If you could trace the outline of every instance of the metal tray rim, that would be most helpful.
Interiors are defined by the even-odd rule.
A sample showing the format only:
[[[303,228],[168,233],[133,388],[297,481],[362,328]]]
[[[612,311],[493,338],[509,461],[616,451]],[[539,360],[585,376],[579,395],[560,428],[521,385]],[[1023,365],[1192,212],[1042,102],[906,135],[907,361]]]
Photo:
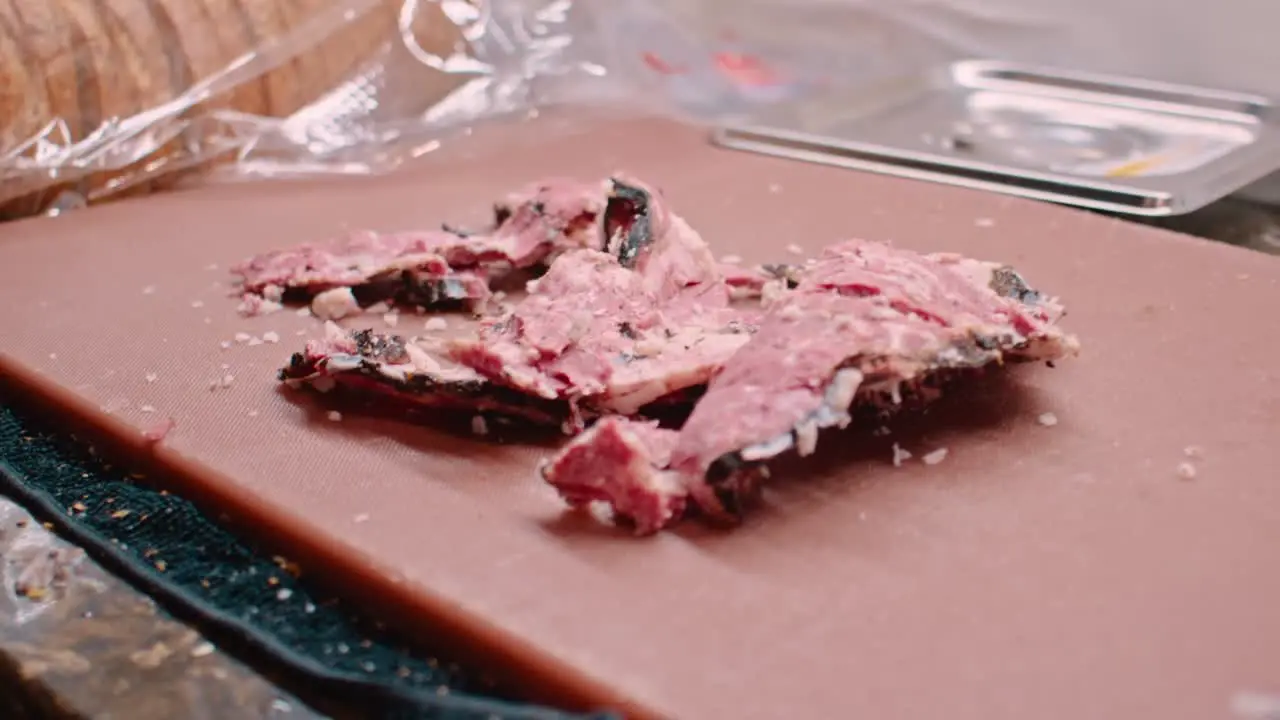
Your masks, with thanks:
[[[1179,113],[1250,125],[1254,141],[1233,149],[1193,170],[1201,179],[1199,191],[1188,191],[1178,180],[1188,178],[1190,171],[1166,176],[1124,178],[1118,182],[1006,164],[985,162],[897,145],[861,141],[786,126],[787,113],[802,113],[813,101],[781,105],[754,122],[724,123],[713,129],[711,142],[726,148],[835,165],[848,168],[976,188],[1131,215],[1162,216],[1189,213],[1226,196],[1280,169],[1280,128],[1266,116],[1275,103],[1261,95],[1066,70],[989,59],[973,58],[918,70],[913,76],[922,77],[941,71],[952,73],[959,69],[1024,73],[1110,86],[1121,92],[1127,87],[1188,96],[1197,94],[1218,103],[1234,103],[1259,109],[1256,114],[1212,109],[1206,113]],[[1135,203],[1101,201],[1084,193],[1126,196],[1140,201]],[[1149,111],[1162,112],[1160,107],[1144,107]],[[1198,106],[1184,105],[1190,111]]]

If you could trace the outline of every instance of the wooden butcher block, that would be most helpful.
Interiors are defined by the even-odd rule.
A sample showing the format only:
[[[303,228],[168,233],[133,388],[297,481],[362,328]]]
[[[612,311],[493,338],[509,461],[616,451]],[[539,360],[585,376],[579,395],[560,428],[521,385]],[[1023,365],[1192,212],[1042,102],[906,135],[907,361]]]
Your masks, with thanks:
[[[702,131],[654,121],[609,121],[578,130],[549,119],[479,132],[402,175],[371,180],[209,188],[0,227],[0,368],[5,383],[50,398],[69,419],[88,420],[142,453],[142,429],[171,417],[177,424],[152,455],[167,483],[225,511],[410,629],[466,640],[495,666],[518,672],[544,698],[582,706],[612,704],[644,719],[945,718],[952,720],[1229,717],[1236,694],[1280,690],[1280,259],[1090,214],[998,196],[713,149]],[[388,230],[480,221],[499,194],[544,175],[598,176],[622,168],[661,186],[673,205],[718,249],[753,261],[792,260],[791,242],[808,250],[852,235],[1010,262],[1069,307],[1065,324],[1082,339],[1083,354],[1056,367],[1023,367],[951,394],[926,415],[896,423],[885,438],[851,431],[823,436],[817,459],[776,472],[763,504],[735,531],[709,529],[690,521],[677,531],[641,539],[570,514],[533,471],[549,447],[508,444],[351,412],[334,422],[311,395],[279,391],[274,372],[320,325],[291,311],[243,320],[228,292],[228,266],[250,254],[363,227]],[[396,329],[420,333],[424,318],[404,313]],[[234,341],[237,333],[281,339],[254,345]],[[950,452],[935,466],[919,458],[942,447]],[[894,443],[915,457],[895,468]]]

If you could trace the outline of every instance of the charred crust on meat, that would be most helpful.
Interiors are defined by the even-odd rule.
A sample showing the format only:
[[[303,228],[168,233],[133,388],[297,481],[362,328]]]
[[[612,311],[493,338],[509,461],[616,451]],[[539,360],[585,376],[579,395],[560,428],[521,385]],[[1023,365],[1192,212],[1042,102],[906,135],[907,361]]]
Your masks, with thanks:
[[[616,179],[611,179],[612,189],[606,204],[603,224],[606,246],[615,255],[622,266],[633,270],[640,254],[653,240],[652,234],[651,201],[649,193],[641,188],[624,183]]]
[[[991,336],[983,335],[975,335],[972,339],[975,346],[985,351],[993,351],[999,349],[1001,346],[999,339]]]
[[[513,215],[513,210],[509,205],[498,203],[493,206],[493,214],[495,226],[499,226],[505,223]]]
[[[1041,294],[1029,286],[1020,274],[1010,267],[1004,266],[994,270],[989,286],[998,295],[1014,299],[1025,304],[1031,305],[1040,301]]]
[[[458,278],[438,277],[419,278],[412,273],[402,273],[402,285],[397,297],[408,303],[436,309],[456,309],[473,303],[476,299],[471,296],[465,283]]]
[[[411,271],[398,271],[377,277],[364,284],[350,288],[359,306],[366,308],[378,302],[391,300],[438,310],[465,309],[482,300],[473,295],[464,281],[458,278],[446,277],[425,277]]]
[[[461,281],[455,278],[439,278],[418,282],[415,286],[418,295],[433,304],[446,303],[454,303],[466,300],[468,296],[466,285]]]
[[[513,314],[507,314],[498,319],[490,326],[493,332],[500,334],[506,334],[515,331],[518,327],[520,323],[519,318]]]
[[[705,475],[705,480],[708,486],[712,488],[714,495],[724,511],[729,515],[735,517],[741,517],[743,509],[742,502],[735,478],[748,470],[749,464],[743,461],[740,455],[734,451],[722,455],[712,462]]]
[[[730,452],[717,457],[709,466],[705,476],[706,482],[712,486],[721,486],[729,482],[736,473],[746,468],[747,464],[738,452]]]
[[[300,377],[310,372],[310,366],[304,353],[300,352],[295,352],[291,356],[286,366],[280,369],[277,374],[278,380],[283,381]]]
[[[762,265],[761,269],[775,279],[784,281],[785,285],[787,289],[795,289],[799,284],[800,280],[801,268],[790,264],[773,263]]]
[[[618,323],[617,328],[619,333],[625,338],[632,340],[638,339],[638,335],[629,321],[623,321]]]
[[[740,518],[743,514],[743,505],[739,496],[734,487],[727,486],[713,486],[713,492],[716,498],[724,512],[731,517],[736,518]]]
[[[1002,346],[998,339],[985,335],[975,335],[952,342],[949,347],[949,352],[940,355],[936,362],[941,367],[977,367],[991,361],[993,356]]]
[[[448,223],[442,223],[441,228],[443,231],[464,239],[472,237],[475,233],[475,232],[454,226]]]
[[[556,426],[572,416],[571,408],[564,402],[531,396],[514,389],[476,379],[443,381],[424,373],[406,373],[401,377],[390,376],[384,372],[384,363],[368,357],[360,357],[357,365],[346,371],[327,375],[337,381],[344,375],[356,375],[370,382],[392,389],[403,402],[412,403],[430,399],[429,405],[455,409],[470,413],[492,413],[515,419],[522,419],[541,426]],[[278,373],[282,381],[307,381],[316,379],[318,366],[314,359],[309,361],[302,353],[296,353],[288,365]],[[344,356],[332,356],[332,360]]]
[[[397,335],[374,333],[373,329],[366,329],[353,332],[351,336],[355,343],[358,353],[363,357],[391,364],[398,364],[408,362],[409,356],[405,346],[405,339],[401,336]]]

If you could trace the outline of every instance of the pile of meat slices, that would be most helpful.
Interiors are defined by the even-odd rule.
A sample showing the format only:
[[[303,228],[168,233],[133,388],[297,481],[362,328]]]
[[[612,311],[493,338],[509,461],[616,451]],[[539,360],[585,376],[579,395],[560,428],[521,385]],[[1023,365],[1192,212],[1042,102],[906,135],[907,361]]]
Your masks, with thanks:
[[[924,255],[875,242],[844,241],[801,264],[743,268],[718,262],[701,236],[667,207],[661,195],[639,180],[618,176],[596,183],[549,179],[498,202],[492,228],[475,232],[444,230],[404,235],[364,234],[329,247],[306,246],[253,258],[235,269],[242,281],[247,313],[292,297],[315,301],[327,293],[343,293],[355,306],[386,301],[430,307],[463,304],[484,316],[473,334],[465,338],[409,337],[327,325],[326,338],[308,343],[279,373],[283,382],[325,393],[337,387],[378,401],[556,425],[573,438],[538,470],[573,508],[603,501],[642,534],[652,533],[691,513],[736,520],[768,474],[767,462],[785,453],[811,454],[823,429],[847,427],[856,408],[890,410],[932,400],[944,382],[1011,361],[1051,361],[1077,353],[1078,342],[1056,326],[1064,308],[1032,288],[1010,267],[948,254]],[[494,308],[489,288],[504,276],[532,269],[545,270],[516,304]],[[652,418],[659,410],[682,421],[678,428],[662,426]]]

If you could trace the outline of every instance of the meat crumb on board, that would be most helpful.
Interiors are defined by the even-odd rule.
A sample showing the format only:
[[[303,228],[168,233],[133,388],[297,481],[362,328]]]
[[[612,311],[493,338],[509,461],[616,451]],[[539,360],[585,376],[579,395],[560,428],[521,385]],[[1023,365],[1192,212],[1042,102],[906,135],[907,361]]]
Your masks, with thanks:
[[[1189,462],[1181,462],[1176,468],[1176,473],[1179,478],[1185,480],[1192,480],[1196,478],[1198,474],[1198,471],[1195,465]]]
[[[1236,692],[1231,699],[1231,709],[1234,715],[1242,720],[1280,720],[1280,694],[1272,694],[1249,691]]]
[[[146,413],[152,413],[156,412],[156,407],[149,405],[144,405],[139,408],[141,412]]]
[[[448,326],[447,322],[444,318],[438,317],[432,317],[424,322],[424,329],[430,332],[444,331]]]
[[[237,332],[233,337],[235,342],[243,344],[248,342],[254,338],[250,334],[243,332]]]
[[[204,302],[200,300],[195,300],[191,302],[191,307],[196,309],[204,307]]]
[[[922,456],[921,460],[927,465],[936,465],[942,462],[948,455],[950,451],[946,448],[940,448]]]
[[[157,423],[148,426],[142,430],[142,435],[145,440],[150,443],[158,443],[166,439],[176,426],[176,422],[171,416]]]
[[[158,378],[157,373],[148,373],[144,376],[147,383],[154,383]]]
[[[340,422],[342,419],[342,414],[338,411],[334,410],[327,413],[327,419],[332,422]]]
[[[991,227],[995,225],[995,221],[990,218],[976,218],[974,222],[975,226],[983,228],[987,228]]]
[[[799,256],[804,254],[804,249],[800,245],[793,243],[786,245],[786,251],[791,254]]]
[[[894,443],[892,447],[892,462],[895,467],[901,467],[903,463],[909,460],[913,457],[911,453],[901,447],[898,443]]]
[[[279,342],[280,338],[278,334],[273,331],[268,331],[262,335],[262,340],[267,343],[275,344]]]
[[[362,523],[366,522],[370,519],[370,515],[367,513],[359,513],[353,517],[353,522],[358,523]]]
[[[1194,445],[1186,446],[1183,451],[1184,455],[1188,458],[1195,459],[1199,459],[1203,457],[1204,453],[1201,447]]]
[[[1045,427],[1053,427],[1057,425],[1059,421],[1056,415],[1051,412],[1046,412],[1039,415],[1037,419],[1038,424]]]
[[[323,320],[336,320],[360,313],[360,308],[350,288],[342,287],[321,292],[315,296],[310,307],[311,313]]]
[[[471,429],[473,434],[479,436],[486,436],[488,433],[488,426],[484,417],[480,415],[475,415],[471,420]]]
[[[232,341],[226,341],[224,340],[219,343],[221,349],[224,350],[230,349],[232,345]]]
[[[390,327],[394,327],[398,325],[399,319],[399,314],[393,311],[391,312],[386,312],[382,317],[383,322]]]

